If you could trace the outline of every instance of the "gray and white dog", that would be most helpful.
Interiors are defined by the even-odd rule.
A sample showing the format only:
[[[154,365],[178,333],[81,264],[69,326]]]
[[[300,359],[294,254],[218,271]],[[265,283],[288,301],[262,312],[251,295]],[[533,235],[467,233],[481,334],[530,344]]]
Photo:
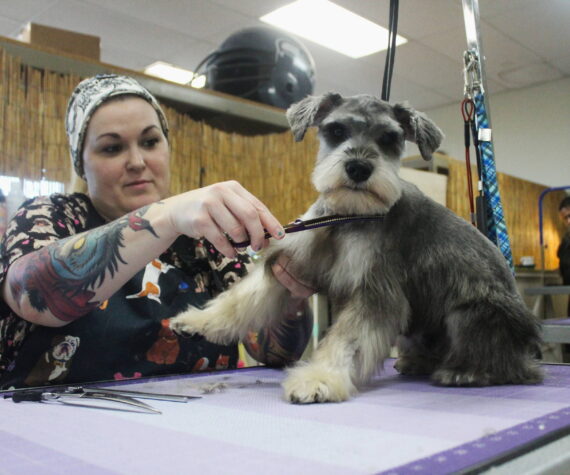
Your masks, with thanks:
[[[191,308],[171,319],[171,328],[179,332],[198,333],[215,342],[226,343],[243,338],[248,331],[270,324],[291,297],[288,292],[274,277],[270,268],[281,252],[289,255],[292,274],[328,296],[334,313],[334,323],[308,363],[302,362],[290,369],[283,385],[286,399],[295,403],[305,403],[346,400],[374,373],[398,339],[399,357],[395,367],[403,374],[429,374],[438,385],[487,385],[511,383],[538,383],[543,377],[534,358],[540,342],[538,324],[521,299],[506,261],[495,246],[470,224],[427,197],[415,186],[399,178],[398,171],[406,139],[416,143],[424,159],[429,160],[443,138],[441,131],[430,119],[405,104],[391,105],[372,96],[362,95],[346,98],[331,93],[317,97],[308,97],[290,107],[287,114],[295,139],[301,141],[310,125],[319,127],[320,148],[311,181],[321,195],[301,218],[309,219],[330,215],[386,214],[383,221],[359,221],[292,234],[282,241],[273,242],[264,254],[264,262],[255,266],[250,275],[212,301],[202,310]]]

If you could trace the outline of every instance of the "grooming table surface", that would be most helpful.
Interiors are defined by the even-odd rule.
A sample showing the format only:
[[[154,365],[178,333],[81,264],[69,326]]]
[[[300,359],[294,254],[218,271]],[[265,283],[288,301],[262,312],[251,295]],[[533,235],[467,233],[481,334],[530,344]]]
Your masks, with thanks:
[[[546,381],[538,386],[501,386],[485,388],[445,388],[432,385],[428,379],[396,375],[391,359],[385,366],[385,371],[358,395],[348,402],[337,404],[292,405],[283,401],[280,383],[284,376],[283,372],[260,367],[201,375],[190,375],[106,384],[107,387],[167,393],[195,393],[206,385],[223,382],[224,388],[187,403],[144,400],[162,411],[161,415],[132,413],[43,403],[14,403],[9,399],[0,399],[0,472],[13,474],[79,473],[83,475],[105,473],[174,473],[369,474],[383,472],[391,474],[438,474],[483,468],[562,437],[570,432],[570,366],[545,364]]]

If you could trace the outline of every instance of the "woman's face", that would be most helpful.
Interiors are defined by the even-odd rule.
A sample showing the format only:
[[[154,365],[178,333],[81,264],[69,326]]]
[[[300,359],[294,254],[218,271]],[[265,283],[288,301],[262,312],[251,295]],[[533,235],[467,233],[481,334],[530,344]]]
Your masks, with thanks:
[[[126,96],[108,101],[95,111],[88,125],[83,150],[84,169],[89,195],[97,211],[106,219],[113,220],[141,207],[162,199],[168,195],[170,178],[169,163],[169,145],[163,133],[157,113],[149,103],[140,97]]]

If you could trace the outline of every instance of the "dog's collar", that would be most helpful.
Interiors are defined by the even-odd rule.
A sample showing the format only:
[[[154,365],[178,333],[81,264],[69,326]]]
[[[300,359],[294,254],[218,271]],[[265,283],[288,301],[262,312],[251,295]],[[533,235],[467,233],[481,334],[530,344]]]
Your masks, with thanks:
[[[376,220],[381,221],[384,219],[385,215],[378,214],[380,215],[350,215],[346,216],[336,215],[332,215],[306,220],[298,219],[291,223],[285,225],[284,230],[286,234],[340,224],[351,222]],[[233,247],[246,247],[250,244],[249,240],[237,243],[232,242]],[[265,232],[265,238],[267,239],[273,236],[268,232]]]

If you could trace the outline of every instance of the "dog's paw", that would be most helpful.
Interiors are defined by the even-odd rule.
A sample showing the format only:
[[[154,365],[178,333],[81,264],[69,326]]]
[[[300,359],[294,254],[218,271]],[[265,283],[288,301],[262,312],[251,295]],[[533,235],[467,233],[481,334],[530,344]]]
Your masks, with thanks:
[[[349,377],[330,371],[308,365],[294,368],[289,371],[289,375],[282,384],[284,391],[284,396],[287,401],[298,404],[303,404],[329,402],[339,402],[347,400],[356,390]]]
[[[438,369],[431,376],[432,380],[437,384],[444,386],[487,386],[491,384],[491,379],[488,374],[484,374],[472,372],[449,369]]]
[[[169,320],[169,325],[170,329],[179,334],[185,333],[190,335],[197,334],[204,334],[204,323],[200,316],[201,311],[196,309],[191,309],[177,315]]]
[[[192,308],[170,319],[169,323],[170,329],[177,333],[182,334],[196,335],[197,334],[204,336],[209,341],[219,344],[228,344],[236,339],[235,335],[228,331],[222,320],[213,315],[207,310],[201,310]]]

